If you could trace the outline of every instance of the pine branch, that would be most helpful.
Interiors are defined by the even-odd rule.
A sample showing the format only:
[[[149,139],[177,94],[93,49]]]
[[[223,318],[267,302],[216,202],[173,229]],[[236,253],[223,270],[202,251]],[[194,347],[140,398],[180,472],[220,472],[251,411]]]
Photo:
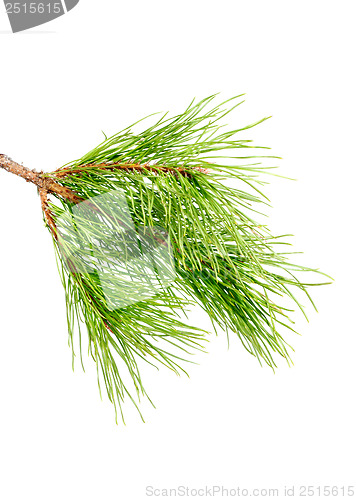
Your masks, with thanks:
[[[43,175],[43,172],[36,172],[35,170],[31,170],[19,164],[4,154],[0,154],[0,167],[7,171],[16,175],[37,186],[41,201],[41,204],[44,216],[53,236],[57,239],[57,231],[55,223],[48,204],[48,194],[55,194],[67,200],[72,203],[78,203],[84,200],[77,196],[74,192],[58,183],[52,179]]]
[[[163,165],[157,165],[157,166],[148,164],[128,163],[103,163],[99,164],[90,164],[75,168],[67,169],[62,167],[53,173],[54,177],[58,179],[71,175],[81,175],[84,173],[90,173],[90,171],[95,171],[100,170],[104,172],[114,171],[137,172],[143,174],[150,172],[158,174],[162,174],[165,173],[177,176],[179,174],[185,177],[190,177],[190,170],[192,169],[181,167],[166,167]],[[207,174],[207,169],[199,167],[194,167],[193,169]]]
[[[207,332],[188,325],[181,319],[191,304],[199,304],[211,319],[214,329],[237,335],[248,352],[275,368],[275,353],[288,361],[290,348],[285,338],[286,332],[293,331],[289,302],[305,312],[295,291],[304,293],[311,302],[308,287],[319,283],[302,281],[296,276],[307,272],[313,275],[320,272],[290,263],[282,237],[272,236],[267,227],[254,220],[262,214],[258,208],[269,202],[261,190],[263,183],[259,174],[270,172],[261,161],[274,156],[255,155],[260,150],[239,134],[264,120],[242,128],[223,132],[219,121],[239,105],[228,101],[211,107],[215,95],[196,103],[192,102],[182,114],[169,118],[165,115],[140,133],[134,133],[131,126],[109,138],[81,158],[50,173],[31,171],[0,154],[0,167],[38,186],[45,222],[53,236],[62,281],[65,288],[69,334],[74,353],[74,333],[78,328],[81,351],[82,323],[86,324],[90,353],[97,365],[99,387],[105,386],[109,399],[122,414],[122,403],[128,397],[138,409],[136,397],[148,396],[141,380],[140,363],[145,361],[155,366],[163,365],[178,373],[185,372],[184,364],[195,350],[204,350]],[[53,195],[58,202],[51,202],[48,195]]]
[[[35,184],[38,188],[55,195],[62,197],[72,203],[78,203],[84,200],[77,196],[74,192],[58,183],[51,178],[44,175],[43,172],[36,172],[35,170],[31,170],[17,163],[7,156],[3,154],[0,154],[0,167],[7,171],[23,178],[28,182]]]

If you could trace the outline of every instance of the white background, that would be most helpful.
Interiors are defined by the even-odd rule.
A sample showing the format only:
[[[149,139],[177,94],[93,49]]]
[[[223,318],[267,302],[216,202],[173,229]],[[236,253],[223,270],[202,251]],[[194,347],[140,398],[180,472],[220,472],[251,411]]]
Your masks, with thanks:
[[[282,156],[280,174],[296,178],[298,182],[275,180],[266,188],[274,206],[269,223],[276,233],[294,233],[295,249],[304,251],[303,263],[320,268],[335,278],[334,285],[312,290],[320,313],[309,308],[310,323],[295,315],[297,329],[303,336],[292,336],[294,367],[281,364],[276,373],[261,367],[234,338],[228,351],[225,337],[210,336],[209,354],[196,357],[200,365],[190,367],[191,378],[179,378],[165,370],[146,372],[146,386],[158,409],[143,405],[145,424],[128,408],[126,426],[115,424],[112,406],[99,398],[93,365],[88,359],[84,375],[78,363],[73,374],[67,340],[64,296],[57,271],[50,236],[44,228],[36,188],[5,172],[0,172],[1,275],[0,450],[0,497],[5,500],[144,499],[146,485],[164,488],[222,485],[228,488],[280,488],[280,498],[285,485],[352,485],[356,483],[355,436],[355,177],[355,9],[352,1],[181,1],[81,1],[75,9],[61,18],[28,32],[12,35],[6,15],[1,8],[0,151],[31,168],[51,170],[82,155],[102,139],[101,129],[110,135],[139,118],[155,111],[181,112],[194,96],[201,98],[220,91],[224,97],[246,92],[246,102],[228,119],[234,128],[273,114],[273,118],[250,132],[257,144],[271,146],[274,154]],[[207,322],[196,309],[189,318],[196,323]]]

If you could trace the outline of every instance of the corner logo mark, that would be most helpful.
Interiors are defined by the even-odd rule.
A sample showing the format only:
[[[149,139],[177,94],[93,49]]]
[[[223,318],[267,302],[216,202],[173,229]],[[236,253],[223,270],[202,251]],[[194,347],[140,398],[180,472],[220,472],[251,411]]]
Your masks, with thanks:
[[[12,30],[14,33],[35,27],[53,20],[61,16],[76,6],[79,2],[79,0],[55,0],[35,1],[31,0],[13,1],[4,0],[6,11],[8,15]]]

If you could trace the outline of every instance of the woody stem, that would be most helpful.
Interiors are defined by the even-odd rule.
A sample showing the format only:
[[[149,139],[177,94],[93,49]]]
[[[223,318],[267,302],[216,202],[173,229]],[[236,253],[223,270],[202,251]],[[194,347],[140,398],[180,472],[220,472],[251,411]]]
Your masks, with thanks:
[[[84,200],[71,190],[61,185],[51,178],[44,177],[42,172],[36,172],[35,170],[31,170],[21,165],[14,161],[6,155],[0,154],[0,167],[7,171],[16,175],[37,186],[39,193],[43,212],[49,227],[55,238],[57,238],[57,232],[54,220],[48,205],[48,194],[54,194],[66,199],[73,203],[78,203]]]
[[[69,202],[76,203],[83,201],[83,198],[79,197],[74,192],[60,184],[51,178],[43,176],[43,172],[38,172],[29,169],[19,164],[8,157],[6,155],[0,154],[0,168],[2,168],[9,172],[24,178],[28,182],[35,184],[39,189],[43,189],[48,193],[57,195],[68,200]]]

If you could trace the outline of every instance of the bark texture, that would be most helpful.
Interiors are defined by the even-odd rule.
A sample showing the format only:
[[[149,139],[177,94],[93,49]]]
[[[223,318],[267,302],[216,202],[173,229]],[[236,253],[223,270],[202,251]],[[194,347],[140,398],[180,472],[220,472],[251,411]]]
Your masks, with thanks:
[[[83,198],[79,197],[76,193],[58,183],[54,179],[44,176],[44,173],[29,169],[14,161],[6,155],[0,153],[0,167],[9,172],[12,173],[37,186],[41,201],[42,209],[46,220],[54,237],[57,239],[57,230],[48,203],[48,194],[55,194],[75,204],[83,201]]]

